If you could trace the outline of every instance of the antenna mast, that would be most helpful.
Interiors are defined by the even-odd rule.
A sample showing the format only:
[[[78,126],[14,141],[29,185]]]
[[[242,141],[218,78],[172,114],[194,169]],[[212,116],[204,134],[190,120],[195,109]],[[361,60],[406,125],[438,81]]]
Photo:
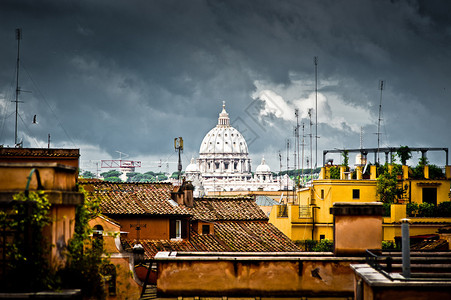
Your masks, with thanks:
[[[296,140],[295,149],[297,149],[297,155],[298,153],[297,160],[297,167],[300,168],[300,153],[299,148],[300,138],[299,131],[300,127],[299,122],[299,113],[298,109],[295,109],[296,123],[295,136]],[[300,176],[300,172],[298,169],[298,176]]]
[[[178,152],[178,178],[179,184],[181,184],[181,180],[180,182],[182,169],[181,157],[181,153],[183,150],[183,141],[182,137],[179,137],[174,139],[174,143],[175,151]]]
[[[379,113],[378,121],[377,134],[377,163],[379,163],[379,158],[380,140],[380,134],[381,136],[380,129],[381,118],[382,108],[382,93],[384,86],[384,81],[382,80],[379,81],[380,94],[380,98]]]
[[[302,178],[303,180],[304,170],[304,154],[305,138],[304,127],[304,123],[302,123],[302,161],[301,159],[302,163],[301,170],[302,174]]]
[[[287,139],[287,204],[289,201],[289,178],[290,180],[289,171],[289,153],[290,143],[290,139]]]
[[[16,76],[16,90],[15,101],[12,102],[15,102],[15,147],[19,146],[18,145],[18,104],[19,102],[18,97],[20,92],[19,83],[19,76],[20,56],[20,41],[22,37],[20,28],[16,29],[17,50],[17,55]]]
[[[317,147],[318,133],[317,129],[318,121],[317,114],[318,108],[317,103],[318,98],[317,79],[317,71],[318,57],[316,56],[314,57],[315,71],[315,168],[317,168],[317,151],[318,151]]]
[[[281,174],[282,164],[282,159],[281,154],[279,149],[278,157],[279,155],[279,188],[281,191],[281,183],[282,185],[281,176],[282,178]]]
[[[312,109],[309,109],[308,112],[310,123],[310,159],[310,175],[312,183],[313,183],[313,156],[312,143],[313,145],[312,136],[313,138],[312,127],[313,123],[312,122]]]

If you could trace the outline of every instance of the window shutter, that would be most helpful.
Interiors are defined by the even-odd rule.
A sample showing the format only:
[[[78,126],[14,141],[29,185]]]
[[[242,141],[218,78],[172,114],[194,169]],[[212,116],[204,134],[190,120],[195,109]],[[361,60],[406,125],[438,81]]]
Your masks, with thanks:
[[[185,239],[188,237],[188,227],[189,225],[188,220],[184,219],[185,220],[182,220],[181,236],[184,240]]]
[[[176,238],[176,224],[175,220],[171,219],[170,220],[170,225],[169,223],[170,227],[170,238]]]

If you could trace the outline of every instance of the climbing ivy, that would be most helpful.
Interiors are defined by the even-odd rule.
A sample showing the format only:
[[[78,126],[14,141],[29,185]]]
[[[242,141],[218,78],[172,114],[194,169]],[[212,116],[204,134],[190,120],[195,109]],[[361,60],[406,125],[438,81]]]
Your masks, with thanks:
[[[99,239],[91,239],[92,230],[89,226],[88,222],[96,217],[100,215],[100,199],[96,197],[89,197],[81,187],[79,191],[85,193],[85,199],[84,204],[77,207],[76,210],[75,229],[73,237],[69,241],[66,256],[66,266],[59,273],[63,288],[81,288],[85,298],[92,298],[101,299],[105,297],[105,292],[103,288],[103,279],[101,273],[102,268],[109,263],[109,259],[104,254],[103,241]]]
[[[43,236],[43,228],[51,222],[50,212],[50,203],[46,195],[41,191],[37,192],[31,192],[27,194],[23,192],[13,196],[13,200],[8,208],[0,211],[0,226],[6,232],[12,233],[11,238],[5,240],[5,250],[6,267],[5,274],[6,280],[0,280],[0,286],[3,291],[33,291],[52,288],[54,285],[53,275],[54,273],[49,264],[49,255],[51,248],[51,243]],[[24,280],[24,274],[26,274],[26,280]]]

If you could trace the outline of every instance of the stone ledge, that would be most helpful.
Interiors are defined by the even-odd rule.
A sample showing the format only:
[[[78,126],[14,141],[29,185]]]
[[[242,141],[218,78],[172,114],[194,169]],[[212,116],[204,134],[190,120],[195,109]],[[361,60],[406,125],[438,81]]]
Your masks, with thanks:
[[[333,204],[333,207],[330,208],[330,213],[336,216],[350,216],[348,215],[354,216],[358,215],[363,216],[382,216],[383,212],[383,207],[381,202],[362,202],[358,203],[348,202],[338,202]]]

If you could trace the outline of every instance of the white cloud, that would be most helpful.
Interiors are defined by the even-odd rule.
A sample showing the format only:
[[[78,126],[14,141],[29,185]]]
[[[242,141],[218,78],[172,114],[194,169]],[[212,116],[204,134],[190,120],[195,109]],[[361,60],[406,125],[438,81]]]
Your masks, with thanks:
[[[311,92],[305,97],[291,99],[286,96],[296,94],[292,91],[298,88],[298,95],[303,95],[305,87],[301,81],[294,81],[288,86],[267,84],[262,82],[255,82],[256,90],[251,96],[254,99],[263,101],[264,105],[259,116],[260,118],[273,116],[279,119],[292,122],[296,121],[294,110],[299,109],[301,119],[309,119],[309,110],[311,110],[312,116],[313,123],[316,117],[315,112],[316,93]],[[326,93],[319,92],[317,100],[318,116],[318,123],[324,123],[334,128],[339,129],[350,128],[356,132],[360,131],[360,127],[373,123],[371,113],[367,108],[347,103],[338,95],[332,92]],[[329,85],[334,85],[334,82],[322,83],[323,87]]]

